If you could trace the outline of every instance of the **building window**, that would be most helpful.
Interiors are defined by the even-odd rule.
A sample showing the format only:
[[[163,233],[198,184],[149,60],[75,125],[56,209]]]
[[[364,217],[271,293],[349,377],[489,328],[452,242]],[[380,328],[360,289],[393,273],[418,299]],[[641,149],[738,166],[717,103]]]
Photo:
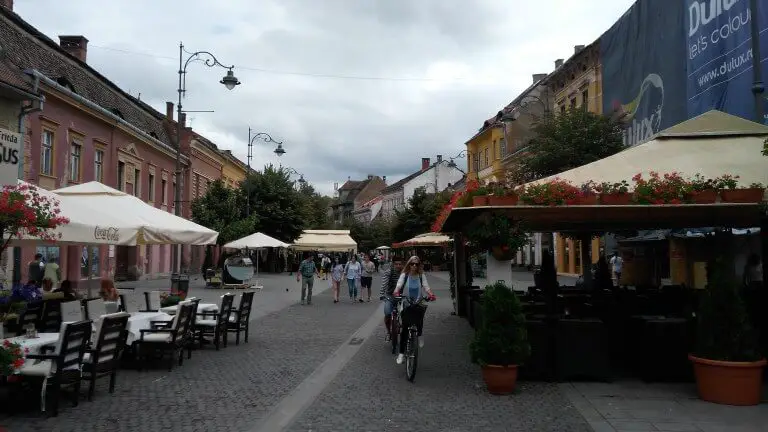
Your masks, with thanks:
[[[124,191],[125,171],[125,163],[121,161],[118,162],[117,182],[117,186],[118,190],[123,191]]]
[[[60,262],[60,248],[57,246],[38,246],[35,252],[41,254],[43,262],[48,263],[54,260],[58,263]]]
[[[162,204],[167,205],[167,180],[163,179],[161,181],[161,192]]]
[[[134,196],[141,198],[141,171],[138,169],[134,169],[134,183],[133,192]]]
[[[490,149],[486,148],[484,154],[485,158],[484,163],[484,167],[488,167],[490,163],[489,160],[489,150]]]
[[[500,154],[500,158],[504,158],[506,155],[507,151],[506,144],[506,140],[503,138],[499,140]]]
[[[81,278],[88,278],[90,276],[99,276],[99,246],[83,246],[81,257]]]
[[[172,190],[173,200],[172,207],[175,207],[177,203],[176,202],[176,192],[177,182],[175,178],[174,178],[172,182]]]
[[[566,107],[564,104],[560,106],[560,113],[563,114],[566,112]]]
[[[71,145],[69,163],[69,181],[76,182],[80,181],[81,161],[81,152],[82,148],[81,144],[77,143],[72,143]]]
[[[589,109],[589,92],[588,88],[585,88],[582,92],[582,107],[587,110]]]
[[[479,170],[479,162],[480,164],[479,154],[475,154],[473,157],[473,171],[478,172]]]
[[[574,97],[570,99],[570,107],[571,109],[576,108],[577,105],[576,98]]]
[[[47,130],[43,130],[41,140],[41,152],[40,173],[43,175],[53,176],[53,155],[54,137],[54,133]]]
[[[102,150],[96,149],[94,153],[94,179],[99,182],[103,183],[103,179],[104,173],[103,174],[104,151]]]
[[[154,175],[150,173],[148,176],[148,199],[151,203],[152,202],[154,201],[155,193],[155,185],[154,181],[155,181]]]

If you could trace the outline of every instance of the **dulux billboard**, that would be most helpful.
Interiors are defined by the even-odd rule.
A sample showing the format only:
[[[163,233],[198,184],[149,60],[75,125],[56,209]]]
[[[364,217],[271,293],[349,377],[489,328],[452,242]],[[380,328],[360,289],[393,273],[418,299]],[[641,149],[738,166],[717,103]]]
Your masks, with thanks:
[[[621,112],[627,122],[624,139],[628,146],[640,144],[663,129],[712,109],[716,109],[754,120],[754,100],[751,92],[752,82],[752,56],[750,30],[752,17],[749,11],[749,0],[639,0],[599,39],[603,72],[603,107],[606,114]],[[759,16],[763,63],[768,56],[768,2],[761,2]]]

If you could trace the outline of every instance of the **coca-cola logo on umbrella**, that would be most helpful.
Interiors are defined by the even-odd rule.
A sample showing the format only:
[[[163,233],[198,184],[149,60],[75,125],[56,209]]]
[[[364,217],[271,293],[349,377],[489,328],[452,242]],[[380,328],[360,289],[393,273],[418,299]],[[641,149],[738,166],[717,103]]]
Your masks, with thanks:
[[[102,227],[96,226],[94,230],[94,238],[97,240],[103,240],[118,243],[120,238],[118,229],[113,227]]]

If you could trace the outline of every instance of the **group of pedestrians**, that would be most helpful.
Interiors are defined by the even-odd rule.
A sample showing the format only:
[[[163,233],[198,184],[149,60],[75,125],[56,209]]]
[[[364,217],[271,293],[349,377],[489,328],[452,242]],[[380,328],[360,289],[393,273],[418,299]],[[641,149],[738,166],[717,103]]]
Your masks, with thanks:
[[[368,254],[363,254],[362,262],[358,260],[357,255],[351,255],[348,261],[344,262],[341,258],[337,257],[332,259],[325,255],[320,262],[321,272],[310,253],[306,253],[297,273],[297,282],[301,282],[301,304],[312,304],[312,291],[315,277],[321,277],[326,281],[330,275],[330,286],[332,290],[334,303],[339,303],[339,299],[342,282],[346,280],[350,302],[371,302],[373,274],[377,272],[376,266]]]

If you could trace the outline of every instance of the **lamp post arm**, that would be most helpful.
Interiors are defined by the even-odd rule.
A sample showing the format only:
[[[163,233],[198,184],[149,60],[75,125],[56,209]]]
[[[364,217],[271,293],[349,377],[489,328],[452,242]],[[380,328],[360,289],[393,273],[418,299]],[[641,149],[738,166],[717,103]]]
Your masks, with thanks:
[[[262,132],[260,132],[252,136],[249,143],[252,144],[257,138],[260,139],[266,143],[269,143],[282,144],[282,142],[274,140],[268,133]]]

